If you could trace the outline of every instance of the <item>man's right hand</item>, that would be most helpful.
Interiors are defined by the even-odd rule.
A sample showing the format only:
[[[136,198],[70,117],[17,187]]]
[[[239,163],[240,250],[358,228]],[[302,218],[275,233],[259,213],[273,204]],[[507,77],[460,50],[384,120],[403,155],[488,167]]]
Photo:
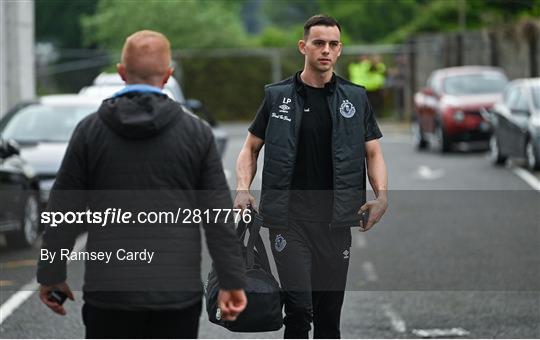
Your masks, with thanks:
[[[40,290],[39,296],[41,301],[55,313],[61,315],[65,315],[66,313],[64,307],[56,302],[49,300],[48,297],[49,293],[54,290],[57,289],[65,293],[70,300],[74,301],[74,295],[69,287],[66,282],[64,282],[59,284],[51,286],[41,285]]]
[[[237,209],[242,209],[242,211],[248,208],[248,206],[251,206],[251,208],[257,211],[256,202],[255,198],[249,193],[249,190],[237,190],[236,195],[234,202],[234,208]]]
[[[234,321],[247,305],[247,298],[243,289],[235,290],[226,290],[220,289],[218,296],[218,305],[221,311],[221,319],[228,321]]]

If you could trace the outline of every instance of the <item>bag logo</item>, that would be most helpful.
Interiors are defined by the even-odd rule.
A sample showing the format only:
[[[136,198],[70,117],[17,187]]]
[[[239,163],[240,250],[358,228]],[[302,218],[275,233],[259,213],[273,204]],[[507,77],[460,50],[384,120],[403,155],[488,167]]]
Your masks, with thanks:
[[[348,100],[343,100],[343,101],[339,109],[342,116],[346,118],[350,118],[355,115],[356,110],[353,104]]]
[[[280,234],[279,233],[276,237],[275,242],[275,248],[277,252],[282,252],[285,247],[287,242],[286,241],[284,237]]]
[[[350,255],[350,254],[349,250],[344,250],[342,254],[343,254],[343,259],[349,259]]]

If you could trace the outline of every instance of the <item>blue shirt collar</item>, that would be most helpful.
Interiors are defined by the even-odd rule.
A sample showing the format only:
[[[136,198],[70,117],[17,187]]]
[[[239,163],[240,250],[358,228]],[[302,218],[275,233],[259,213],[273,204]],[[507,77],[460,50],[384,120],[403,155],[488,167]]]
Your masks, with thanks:
[[[112,96],[114,97],[118,97],[131,92],[155,93],[159,94],[163,94],[162,90],[161,88],[145,84],[129,84],[131,85],[126,85],[123,89],[117,92]]]

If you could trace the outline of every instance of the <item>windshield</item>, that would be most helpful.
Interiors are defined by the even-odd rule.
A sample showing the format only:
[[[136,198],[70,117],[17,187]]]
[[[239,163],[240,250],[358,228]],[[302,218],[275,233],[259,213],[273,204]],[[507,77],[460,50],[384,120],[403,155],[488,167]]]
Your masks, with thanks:
[[[535,85],[531,87],[531,91],[533,96],[533,100],[535,108],[540,111],[540,85]]]
[[[502,93],[502,92],[508,81],[502,74],[493,72],[483,72],[485,73],[469,74],[450,76],[444,80],[443,88],[445,93],[452,95],[488,94],[489,93]]]
[[[68,142],[75,127],[80,120],[89,114],[97,110],[98,106],[89,105],[83,106],[47,106],[38,104],[25,107],[12,116],[10,120],[4,124],[4,128],[1,132],[4,139],[13,139],[19,142],[42,142],[46,141],[53,142]]]

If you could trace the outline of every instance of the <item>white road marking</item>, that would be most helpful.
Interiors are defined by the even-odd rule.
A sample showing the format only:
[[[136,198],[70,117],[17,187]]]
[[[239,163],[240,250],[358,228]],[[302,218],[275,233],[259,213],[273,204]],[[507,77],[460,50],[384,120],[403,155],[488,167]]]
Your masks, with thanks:
[[[446,172],[442,169],[431,169],[430,167],[423,165],[421,165],[417,170],[415,177],[425,180],[433,180],[438,179],[444,177],[445,173]]]
[[[5,303],[0,306],[0,326],[4,321],[8,317],[23,303],[39,288],[39,284],[35,281],[35,277],[31,282],[27,284],[9,298]]]
[[[535,190],[540,191],[540,180],[534,176],[534,175],[527,171],[519,167],[514,167],[513,169],[512,167],[512,172],[523,180],[528,184]]]
[[[367,240],[364,234],[360,233],[359,232],[356,236],[356,245],[358,249],[362,249],[366,247],[367,244]]]
[[[445,338],[459,336],[467,336],[471,333],[460,327],[455,328],[447,329],[425,329],[427,330],[419,329],[413,329],[412,332],[414,335],[424,338],[435,338],[440,337]]]
[[[35,292],[39,289],[39,285],[34,277],[29,283],[25,285],[18,291],[11,296],[5,303],[0,306],[0,325],[20,306]],[[77,238],[76,242],[73,249],[74,252],[79,252],[85,247],[87,238],[87,234],[85,233]],[[71,261],[68,259],[67,264]]]
[[[405,322],[398,313],[394,310],[390,304],[384,304],[383,303],[382,308],[385,314],[390,320],[391,325],[394,331],[398,332],[399,333],[405,333],[406,331],[406,324]]]
[[[374,265],[371,262],[367,261],[362,263],[362,268],[365,274],[366,278],[366,280],[372,282],[376,282],[378,279],[378,277],[375,271]]]

